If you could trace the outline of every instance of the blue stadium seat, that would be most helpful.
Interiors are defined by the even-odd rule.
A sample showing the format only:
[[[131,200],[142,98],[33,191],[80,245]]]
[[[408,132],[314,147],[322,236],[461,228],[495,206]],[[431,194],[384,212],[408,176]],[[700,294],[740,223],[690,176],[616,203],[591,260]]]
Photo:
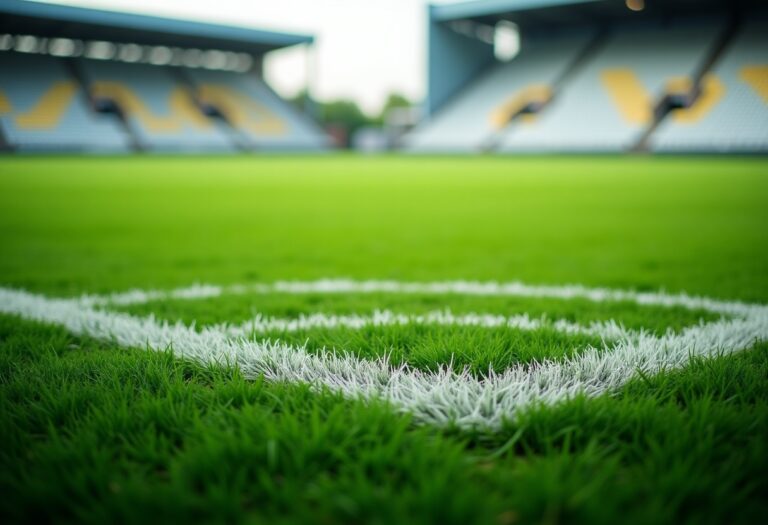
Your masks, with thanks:
[[[747,152],[768,151],[768,67],[768,21],[748,21],[713,69],[704,84],[704,91],[698,104],[706,104],[706,108],[697,108],[696,104],[689,110],[674,111],[660,126],[650,141],[653,150],[663,152],[679,151],[686,152],[709,151],[734,152]]]
[[[196,86],[199,99],[204,103],[214,107],[224,115],[231,124],[239,130],[250,148],[273,150],[317,150],[326,148],[329,144],[328,139],[320,128],[283,100],[253,73],[238,73],[222,71],[200,70],[187,70],[187,75]]]
[[[723,28],[718,22],[707,20],[688,20],[657,25],[641,25],[616,28],[598,53],[564,87],[562,91],[534,122],[511,126],[500,143],[501,151],[574,151],[624,151],[634,146],[652,121],[654,104],[665,94],[669,80],[692,75],[704,60]]]
[[[507,104],[514,104],[532,90],[543,92],[552,87],[555,82],[595,36],[590,32],[580,31],[572,34],[558,36],[552,35],[525,42],[519,55],[509,62],[497,64],[489,71],[467,87],[427,122],[418,127],[406,140],[406,148],[413,151],[454,152],[479,150],[489,138],[504,124],[499,117]]]
[[[121,109],[138,135],[139,140],[145,148],[155,151],[204,152],[233,151],[234,146],[221,124],[205,116],[195,104],[187,88],[179,83],[166,68],[158,66],[90,60],[82,60],[81,64],[93,96],[114,101]]]
[[[68,73],[61,60],[55,57],[3,51],[0,55],[0,121],[7,140],[13,148],[24,151],[72,151],[117,152],[128,150],[129,141],[115,117],[97,114],[90,108],[87,96]]]

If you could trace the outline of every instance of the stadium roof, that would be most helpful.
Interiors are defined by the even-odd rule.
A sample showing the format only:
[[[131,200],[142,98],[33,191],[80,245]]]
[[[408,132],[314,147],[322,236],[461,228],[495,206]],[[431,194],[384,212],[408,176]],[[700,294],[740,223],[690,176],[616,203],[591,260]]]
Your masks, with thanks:
[[[503,13],[523,12],[530,10],[549,8],[564,5],[569,5],[600,0],[474,0],[460,3],[432,6],[433,18],[439,20],[452,20],[474,18],[485,16],[496,16]]]
[[[260,30],[247,28],[134,14],[50,4],[21,0],[1,0],[0,5],[0,32],[50,37],[127,42],[148,45],[194,47],[261,54],[268,51],[293,45],[313,42],[313,36]]]
[[[641,13],[629,10],[624,0],[476,0],[465,2],[430,6],[431,19],[438,22],[444,22],[469,19],[487,23],[493,23],[502,19],[513,21],[521,26],[549,27],[555,25],[572,25],[580,23],[611,22],[623,19],[654,18],[666,16],[705,14],[712,12],[721,12],[725,10],[759,6],[762,2],[754,0],[646,0]]]

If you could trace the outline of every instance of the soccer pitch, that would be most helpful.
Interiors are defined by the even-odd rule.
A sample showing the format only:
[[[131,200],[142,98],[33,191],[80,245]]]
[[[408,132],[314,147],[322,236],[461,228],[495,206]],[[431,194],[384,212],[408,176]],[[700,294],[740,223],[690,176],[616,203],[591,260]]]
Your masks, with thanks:
[[[128,158],[22,157],[0,159],[0,435],[0,517],[14,521],[248,521],[271,523],[755,523],[768,512],[768,188],[768,161],[760,158],[523,157],[327,157],[132,157]]]

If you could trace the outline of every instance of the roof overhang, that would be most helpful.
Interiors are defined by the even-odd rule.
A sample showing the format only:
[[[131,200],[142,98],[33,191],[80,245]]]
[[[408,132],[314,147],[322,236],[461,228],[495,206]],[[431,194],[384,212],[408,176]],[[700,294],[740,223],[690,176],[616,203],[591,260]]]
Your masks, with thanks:
[[[126,42],[149,45],[202,48],[251,53],[257,55],[273,50],[299,44],[313,43],[313,36],[270,31],[135,14],[51,4],[22,0],[1,0],[0,5],[0,33],[27,34],[50,38],[64,38]]]
[[[432,6],[432,16],[435,21],[446,21],[479,18],[488,16],[495,17],[505,13],[522,13],[528,11],[603,0],[476,0],[470,1]]]
[[[550,29],[567,26],[607,24],[625,21],[649,20],[680,16],[704,15],[734,11],[746,12],[750,9],[758,9],[765,3],[758,0],[645,0],[644,10],[637,12],[628,9],[625,0],[476,0],[473,1],[430,6],[430,16],[432,21],[437,23],[466,20],[492,25],[501,20],[507,20],[515,23],[523,29]]]

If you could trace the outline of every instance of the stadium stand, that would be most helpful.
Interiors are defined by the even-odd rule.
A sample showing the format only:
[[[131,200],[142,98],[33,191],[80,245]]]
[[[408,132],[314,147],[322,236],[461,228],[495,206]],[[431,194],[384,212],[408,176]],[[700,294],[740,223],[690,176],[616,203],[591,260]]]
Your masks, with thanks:
[[[512,62],[496,64],[460,93],[429,121],[422,126],[409,143],[412,149],[439,151],[483,150],[498,130],[505,127],[509,122],[529,105],[548,101],[558,79],[589,45],[594,36],[588,32],[579,32],[571,35],[542,38],[526,43],[522,52]]]
[[[654,103],[663,96],[670,80],[679,77],[690,77],[705,58],[721,29],[716,23],[706,21],[697,23],[672,21],[659,27],[633,26],[613,30],[602,50],[569,82],[567,87],[534,121],[510,127],[501,141],[500,149],[508,151],[621,151],[631,149],[638,141],[644,129],[652,123]]]
[[[315,126],[291,106],[287,104],[259,78],[253,75],[244,75],[225,71],[191,70],[187,72],[195,95],[201,105],[208,107],[220,115],[241,134],[242,139],[249,148],[260,149],[282,150],[289,149],[315,150],[327,147],[328,142]]]
[[[91,96],[100,101],[108,101],[118,106],[136,134],[142,149],[166,151],[231,151],[235,147],[216,121],[207,117],[197,106],[188,89],[176,81],[166,68],[142,64],[129,64],[107,61],[81,60],[82,68]]]
[[[0,53],[0,120],[8,145],[20,150],[41,151],[45,150],[115,152],[126,150],[126,137],[114,118],[93,112],[89,106],[87,96],[70,76],[60,60],[53,57],[15,53]]]
[[[0,1],[0,149],[46,151],[121,152],[133,150],[173,152],[229,152],[237,150],[319,150],[330,144],[322,129],[271,90],[263,79],[261,71],[264,53],[289,46],[312,43],[313,37],[17,0]]]
[[[705,80],[702,95],[690,109],[673,111],[672,115],[661,124],[651,141],[651,147],[656,151],[691,151],[751,152],[758,150],[768,150],[768,37],[768,23],[761,21],[746,21],[741,31]]]
[[[681,152],[768,152],[768,9],[757,0],[669,0],[662,2],[603,0],[482,0],[429,7],[428,85],[424,120],[402,141],[411,152],[477,151],[524,152],[611,152],[634,151]],[[521,36],[520,53],[507,64],[495,59],[494,38],[499,26],[517,25]]]
[[[759,0],[480,0],[428,7],[428,83],[424,120],[397,143],[414,152],[620,152],[624,151],[768,153],[768,8]],[[181,152],[280,151],[319,150],[331,144],[327,136],[306,116],[269,89],[261,70],[266,52],[314,41],[307,36],[16,0],[1,0],[0,5],[0,150],[115,152],[136,150]],[[522,47],[513,59],[496,52],[495,42],[500,26],[509,29],[512,23],[520,29]]]

